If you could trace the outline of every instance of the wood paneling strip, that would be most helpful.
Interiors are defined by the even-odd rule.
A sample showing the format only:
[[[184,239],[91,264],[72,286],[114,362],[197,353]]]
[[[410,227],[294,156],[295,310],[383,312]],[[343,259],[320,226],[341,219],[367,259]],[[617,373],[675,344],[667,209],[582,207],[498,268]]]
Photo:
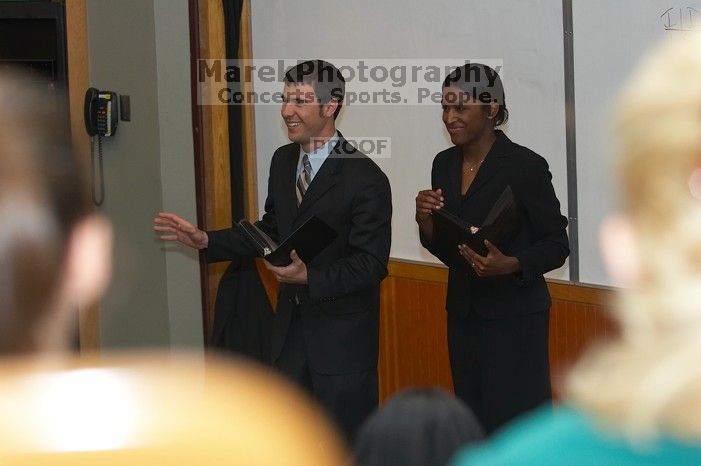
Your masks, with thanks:
[[[397,391],[410,386],[439,386],[452,391],[452,381],[448,358],[445,304],[446,284],[417,279],[390,276],[382,283],[381,292],[379,373],[381,399],[385,399]]]
[[[231,187],[228,118],[228,107],[224,105],[203,105],[198,108],[201,110],[202,154],[203,199],[200,207],[203,211],[199,227],[207,230],[222,229],[232,226],[231,205]],[[197,41],[199,57],[203,59],[222,59],[226,57],[224,17],[223,3],[219,0],[195,0],[198,14],[198,37],[190,38]],[[203,302],[203,318],[205,339],[209,337],[214,319],[214,306],[218,284],[229,262],[206,264],[206,286]],[[207,88],[200,91],[207,92]],[[217,101],[210,98],[209,101]]]
[[[83,110],[85,92],[89,86],[89,64],[87,30],[87,13],[85,0],[66,0],[65,4],[66,22],[66,38],[68,65],[68,83],[71,136],[73,147],[78,156],[84,163],[87,172],[90,166],[90,139],[85,130]],[[100,350],[100,337],[99,306],[95,306],[79,309],[79,338],[81,351],[88,352],[95,352]]]
[[[581,303],[592,304],[598,306],[609,306],[614,297],[614,291],[612,288],[592,285],[574,285],[568,282],[549,280],[548,287],[551,295],[555,300],[571,301]]]
[[[231,189],[228,118],[228,105],[208,105],[202,107],[204,119],[205,149],[205,185],[207,193],[206,218],[206,229],[218,229],[230,227],[232,222],[231,213]],[[200,6],[200,55],[202,59],[221,59],[226,58],[224,17],[223,4],[220,0],[199,0]]]
[[[584,302],[569,301],[558,299],[553,299],[553,306],[551,307],[549,348],[550,360],[550,368],[553,390],[556,397],[560,394],[566,374],[572,366],[589,347],[617,335],[618,329],[617,325],[609,316],[610,307],[606,305],[591,304]]]
[[[231,187],[228,117],[229,108],[225,105],[202,106],[204,153],[204,182],[206,194],[205,211],[205,224],[199,227],[209,230],[227,228],[232,225]],[[219,0],[198,0],[199,10],[199,42],[201,58],[222,59],[226,58],[226,48],[223,3]],[[254,107],[246,104],[243,108],[243,136],[245,184],[244,189],[244,209],[246,217],[253,219],[258,216],[256,158],[254,120]],[[207,293],[204,313],[205,335],[210,335],[214,317],[214,305],[219,282],[229,262],[207,265]],[[244,0],[241,21],[241,39],[238,53],[243,60],[251,59],[252,51],[250,28],[250,5],[248,0]],[[243,92],[252,92],[252,81],[249,75],[243,85]],[[214,103],[217,98],[210,98]]]
[[[446,315],[444,306],[447,289],[447,270],[444,266],[406,261],[392,260],[389,265],[389,276],[382,285],[379,373],[381,398],[385,399],[402,388],[427,385],[452,389],[446,337]],[[616,325],[607,314],[614,294],[613,290],[602,287],[575,285],[563,282],[549,281],[548,286],[553,299],[551,312],[550,351],[551,377],[556,398],[566,372],[589,345],[596,341],[616,334]]]
[[[256,149],[255,126],[255,114],[253,105],[243,105],[243,166],[245,174],[244,178],[245,182],[244,190],[245,194],[245,214],[248,219],[257,219],[258,215]],[[250,0],[244,0],[241,21],[241,38],[239,46],[239,57],[243,60],[252,60],[252,40],[251,29]],[[252,73],[249,66],[247,70],[242,89],[245,94],[253,92]]]
[[[400,278],[405,278],[415,280],[427,281],[447,284],[448,280],[448,270],[445,266],[411,261],[395,260],[391,260],[388,267],[389,271],[389,276]]]
[[[448,355],[446,332],[447,318],[444,306],[447,289],[447,268],[438,265],[392,260],[389,265],[389,276],[381,285],[380,352],[378,361],[380,397],[384,400],[401,389],[413,386],[435,386],[453,390]],[[613,291],[605,288],[576,285],[560,282],[548,282],[553,301],[551,310],[550,351],[551,377],[556,398],[566,372],[590,344],[616,334],[617,327],[608,314]],[[274,299],[279,285],[272,276],[259,261],[259,269],[270,297]]]

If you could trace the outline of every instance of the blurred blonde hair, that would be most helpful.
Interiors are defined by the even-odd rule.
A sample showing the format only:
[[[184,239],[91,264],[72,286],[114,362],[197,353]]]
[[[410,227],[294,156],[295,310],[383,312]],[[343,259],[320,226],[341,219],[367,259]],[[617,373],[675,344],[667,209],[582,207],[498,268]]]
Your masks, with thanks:
[[[7,466],[22,465],[81,466],[185,465],[310,466],[345,466],[349,458],[333,427],[302,393],[268,370],[243,361],[180,353],[170,355],[140,353],[56,361],[17,358],[3,361],[0,377],[0,463]]]
[[[695,32],[665,41],[648,55],[633,76],[619,102],[614,128],[618,142],[616,162],[624,209],[633,227],[638,258],[637,283],[619,293],[616,315],[621,324],[621,336],[617,340],[589,353],[574,370],[568,381],[568,392],[573,402],[631,438],[640,439],[664,433],[697,441],[701,440],[701,200],[692,194],[694,172],[701,168],[701,37]],[[701,180],[696,188],[701,193]]]

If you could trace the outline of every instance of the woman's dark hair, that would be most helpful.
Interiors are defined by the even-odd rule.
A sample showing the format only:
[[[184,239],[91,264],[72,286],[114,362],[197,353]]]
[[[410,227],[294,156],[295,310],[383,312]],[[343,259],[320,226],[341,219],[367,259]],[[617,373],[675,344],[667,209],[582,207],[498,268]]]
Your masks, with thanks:
[[[483,433],[476,418],[466,405],[446,391],[438,389],[409,389],[395,396],[365,422],[355,442],[354,457],[356,466],[445,466],[456,451],[464,445],[482,438]]]
[[[59,112],[56,104],[60,100],[56,93],[30,86],[28,77],[2,72],[0,76],[0,353],[26,351],[33,349],[36,325],[42,322],[58,292],[58,285],[70,235],[76,224],[91,211],[84,181],[83,168],[77,163],[70,146],[67,112]]]
[[[442,84],[442,88],[453,86],[457,87],[468,94],[475,101],[487,105],[491,103],[499,103],[499,109],[495,117],[495,126],[501,125],[507,122],[509,113],[506,107],[504,90],[502,81],[498,71],[484,64],[470,62],[456,68],[451,73],[447,75]]]
[[[286,71],[284,81],[285,85],[298,84],[307,84],[312,86],[320,103],[325,104],[332,100],[336,100],[338,104],[334,114],[334,119],[336,119],[341,109],[344,100],[345,90],[345,80],[341,72],[331,63],[319,59],[311,60],[300,63]]]

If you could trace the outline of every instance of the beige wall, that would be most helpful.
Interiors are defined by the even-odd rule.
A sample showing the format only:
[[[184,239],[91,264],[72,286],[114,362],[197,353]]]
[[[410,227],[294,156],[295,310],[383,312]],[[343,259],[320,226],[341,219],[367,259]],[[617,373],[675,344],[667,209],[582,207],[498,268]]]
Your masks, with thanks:
[[[103,348],[124,348],[150,346],[162,347],[173,346],[202,347],[201,303],[198,259],[194,252],[162,245],[151,231],[152,217],[161,210],[175,211],[190,219],[196,219],[194,165],[190,94],[188,0],[87,0],[87,16],[90,86],[131,96],[132,122],[120,122],[115,138],[103,140],[104,157],[105,200],[101,210],[112,219],[116,231],[115,273],[112,287],[101,305],[100,314],[101,340]]]

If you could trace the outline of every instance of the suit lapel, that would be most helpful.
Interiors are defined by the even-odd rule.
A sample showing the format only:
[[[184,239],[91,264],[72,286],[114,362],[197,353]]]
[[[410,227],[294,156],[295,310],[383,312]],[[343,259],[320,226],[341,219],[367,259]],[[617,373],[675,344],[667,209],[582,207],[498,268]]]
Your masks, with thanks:
[[[346,147],[345,140],[340,137],[338,142],[313,179],[307,190],[297,211],[297,217],[298,219],[317,201],[330,189],[337,183],[342,163],[346,154],[342,153],[341,148]]]
[[[462,152],[459,147],[455,146],[450,161],[450,170],[449,174],[450,180],[450,193],[459,204],[462,194]]]
[[[501,131],[497,130],[497,138],[484,160],[465,196],[465,199],[468,199],[478,191],[492,178],[500,171],[505,158],[509,153],[508,148],[511,142]],[[460,167],[458,171],[461,177],[461,169]]]
[[[281,188],[280,195],[276,197],[276,203],[279,203],[278,213],[279,225],[281,237],[286,236],[291,229],[297,212],[296,189],[297,166],[300,152],[299,145],[292,144],[289,151],[282,159],[284,161],[281,169],[280,178]]]
[[[488,154],[477,173],[464,198],[468,199],[478,191],[495,175],[499,172],[501,165],[501,157],[494,154]]]

